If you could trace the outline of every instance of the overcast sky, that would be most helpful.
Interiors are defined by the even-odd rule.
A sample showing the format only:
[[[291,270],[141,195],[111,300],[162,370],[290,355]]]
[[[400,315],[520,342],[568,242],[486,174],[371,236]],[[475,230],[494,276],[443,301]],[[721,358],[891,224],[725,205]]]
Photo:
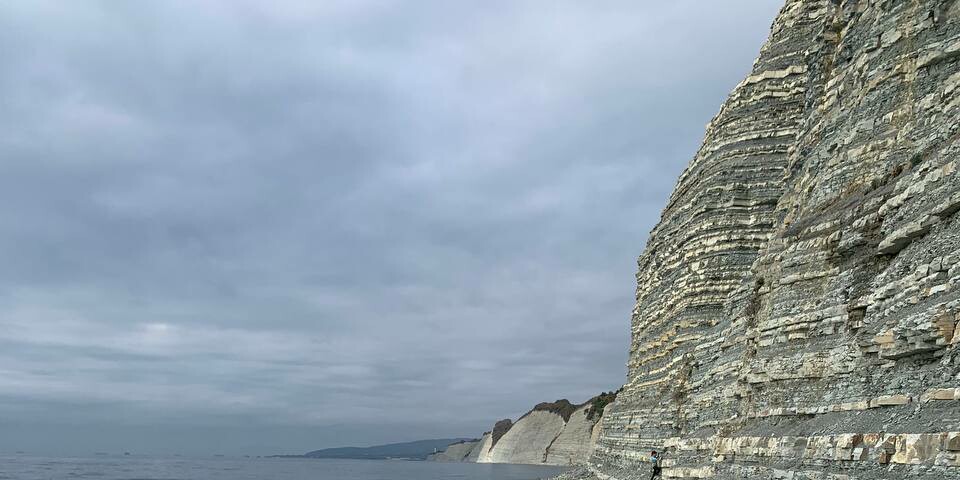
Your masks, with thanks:
[[[624,383],[636,260],[679,174],[699,146],[703,130],[733,86],[747,74],[781,2],[777,0],[575,1],[195,1],[117,2],[31,1],[0,2],[0,451],[269,454],[334,446],[481,434],[500,418],[516,418],[537,402],[565,398],[578,402]]]

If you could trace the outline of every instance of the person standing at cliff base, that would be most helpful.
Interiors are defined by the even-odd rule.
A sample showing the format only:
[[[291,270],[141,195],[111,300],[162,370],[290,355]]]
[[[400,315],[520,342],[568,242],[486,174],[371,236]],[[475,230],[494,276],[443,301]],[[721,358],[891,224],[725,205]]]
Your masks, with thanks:
[[[651,479],[652,480],[657,477],[662,478],[661,471],[661,456],[656,450],[651,452],[650,460],[653,466],[653,469]]]

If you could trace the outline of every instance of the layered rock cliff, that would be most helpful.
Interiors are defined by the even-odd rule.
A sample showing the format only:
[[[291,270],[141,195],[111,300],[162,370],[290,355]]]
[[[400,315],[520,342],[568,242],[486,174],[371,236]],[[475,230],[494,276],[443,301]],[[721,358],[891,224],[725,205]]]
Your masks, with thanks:
[[[602,432],[589,466],[598,477],[622,480],[650,476],[643,461],[652,449],[665,450],[665,478],[768,479],[960,479],[960,335],[955,335],[960,314],[960,128],[960,0],[789,0],[780,12],[749,76],[737,86],[708,127],[703,145],[681,177],[640,259],[627,384],[603,417]]]

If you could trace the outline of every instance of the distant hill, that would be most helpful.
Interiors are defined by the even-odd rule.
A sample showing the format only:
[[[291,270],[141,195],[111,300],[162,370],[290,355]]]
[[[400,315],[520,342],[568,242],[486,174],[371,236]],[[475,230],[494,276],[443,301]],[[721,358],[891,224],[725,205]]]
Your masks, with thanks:
[[[425,460],[427,456],[439,451],[444,451],[449,445],[469,440],[468,438],[453,438],[449,439],[436,439],[363,447],[347,447],[331,448],[313,451],[306,453],[301,457],[314,458],[361,459],[398,459]]]

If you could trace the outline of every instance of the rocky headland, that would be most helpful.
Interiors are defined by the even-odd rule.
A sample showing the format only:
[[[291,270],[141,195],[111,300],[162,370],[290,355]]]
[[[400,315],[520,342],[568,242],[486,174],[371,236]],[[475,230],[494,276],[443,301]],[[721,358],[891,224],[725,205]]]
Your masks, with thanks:
[[[605,408],[617,397],[615,392],[602,394],[576,406],[566,400],[538,404],[515,422],[508,419],[499,421],[478,440],[452,444],[444,451],[432,456],[427,460],[464,462],[558,465],[575,465],[585,463],[592,454],[600,433],[600,424]]]
[[[469,440],[461,438],[449,438],[447,439],[435,439],[362,447],[341,447],[321,449],[298,455],[273,455],[272,458],[305,458],[328,459],[366,459],[377,460],[392,459],[423,460],[427,459],[440,448],[445,448],[449,445],[458,445]]]

